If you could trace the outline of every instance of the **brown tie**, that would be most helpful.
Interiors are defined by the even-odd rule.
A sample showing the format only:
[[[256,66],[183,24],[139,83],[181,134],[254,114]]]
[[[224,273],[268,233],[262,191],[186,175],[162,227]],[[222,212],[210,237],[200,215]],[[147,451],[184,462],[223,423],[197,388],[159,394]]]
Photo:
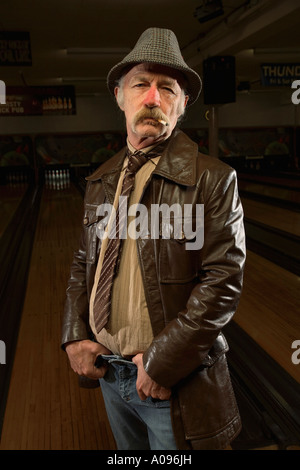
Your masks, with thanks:
[[[118,261],[123,230],[125,229],[124,222],[126,222],[127,210],[127,202],[134,184],[135,176],[136,172],[151,158],[158,155],[158,148],[156,147],[155,152],[145,154],[139,150],[128,156],[128,165],[125,172],[120,196],[116,216],[115,231],[110,233],[108,242],[104,257],[99,280],[95,296],[94,305],[94,314],[95,326],[97,333],[106,325],[110,313],[112,285],[115,274]]]

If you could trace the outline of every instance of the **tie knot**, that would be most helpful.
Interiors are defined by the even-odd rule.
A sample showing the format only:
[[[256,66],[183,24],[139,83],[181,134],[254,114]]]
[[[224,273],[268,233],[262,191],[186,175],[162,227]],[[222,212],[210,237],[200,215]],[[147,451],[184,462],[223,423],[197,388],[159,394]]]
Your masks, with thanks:
[[[149,158],[146,154],[141,151],[137,151],[128,156],[128,164],[127,171],[131,173],[136,173],[149,159]]]

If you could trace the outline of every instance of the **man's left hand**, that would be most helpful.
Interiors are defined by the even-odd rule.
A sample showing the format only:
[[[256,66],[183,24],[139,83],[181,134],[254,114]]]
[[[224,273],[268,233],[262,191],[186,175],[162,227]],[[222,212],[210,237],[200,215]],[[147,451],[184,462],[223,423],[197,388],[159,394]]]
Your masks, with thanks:
[[[166,400],[170,399],[171,393],[171,389],[159,385],[159,384],[152,380],[145,370],[143,364],[143,353],[139,353],[133,357],[132,362],[137,365],[138,370],[136,386],[137,392],[141,400],[145,400],[146,398],[150,396],[155,399]]]

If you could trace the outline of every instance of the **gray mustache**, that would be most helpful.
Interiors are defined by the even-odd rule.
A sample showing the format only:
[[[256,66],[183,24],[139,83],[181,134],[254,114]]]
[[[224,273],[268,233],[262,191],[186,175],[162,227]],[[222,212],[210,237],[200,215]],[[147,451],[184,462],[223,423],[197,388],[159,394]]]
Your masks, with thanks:
[[[136,115],[134,120],[135,124],[144,119],[151,118],[157,120],[161,120],[167,122],[165,123],[169,123],[169,121],[167,117],[162,111],[157,108],[150,108],[148,109],[143,109],[139,111]]]

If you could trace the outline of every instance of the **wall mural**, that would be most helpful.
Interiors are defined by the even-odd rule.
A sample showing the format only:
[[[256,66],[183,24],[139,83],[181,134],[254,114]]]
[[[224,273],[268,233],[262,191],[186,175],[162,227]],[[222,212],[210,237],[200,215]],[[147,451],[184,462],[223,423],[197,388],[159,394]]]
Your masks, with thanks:
[[[28,136],[0,136],[0,167],[19,166],[33,166],[34,162],[33,150],[33,146],[32,139]]]
[[[35,145],[38,162],[38,165],[61,164],[100,164],[112,156],[124,146],[124,136],[120,133],[98,133],[100,134],[82,135],[46,135],[37,136],[35,140]]]
[[[293,155],[293,128],[289,127],[279,127],[277,128],[262,128],[236,129],[228,128],[230,129],[221,128],[219,131],[219,157],[234,156],[247,156],[280,155]],[[185,130],[194,141],[198,143],[199,148],[202,153],[208,153],[208,144],[209,140],[208,129],[194,129],[190,130]]]
[[[297,133],[295,129],[291,127],[275,127],[273,128],[221,128],[219,131],[219,157],[230,165],[239,170],[243,169],[252,171],[269,170],[275,169],[282,170],[291,170],[297,166],[294,155],[299,153],[299,140],[296,139]],[[209,133],[208,129],[192,129],[184,131],[198,144],[200,152],[207,154],[209,153]],[[295,152],[295,142],[298,142],[297,148]]]
[[[94,167],[99,165],[120,150],[125,144],[125,135],[120,132],[105,132],[101,133],[79,134],[62,134],[27,136],[0,136],[0,168],[26,166],[40,168],[50,165],[90,165]],[[236,167],[241,166],[248,167],[253,164],[254,160],[262,160],[276,165],[276,162],[280,162],[286,167],[293,166],[294,155],[300,152],[299,130],[290,127],[272,128],[219,129],[219,157]],[[183,129],[197,144],[201,153],[209,154],[209,129]],[[293,149],[298,141],[297,150]]]

